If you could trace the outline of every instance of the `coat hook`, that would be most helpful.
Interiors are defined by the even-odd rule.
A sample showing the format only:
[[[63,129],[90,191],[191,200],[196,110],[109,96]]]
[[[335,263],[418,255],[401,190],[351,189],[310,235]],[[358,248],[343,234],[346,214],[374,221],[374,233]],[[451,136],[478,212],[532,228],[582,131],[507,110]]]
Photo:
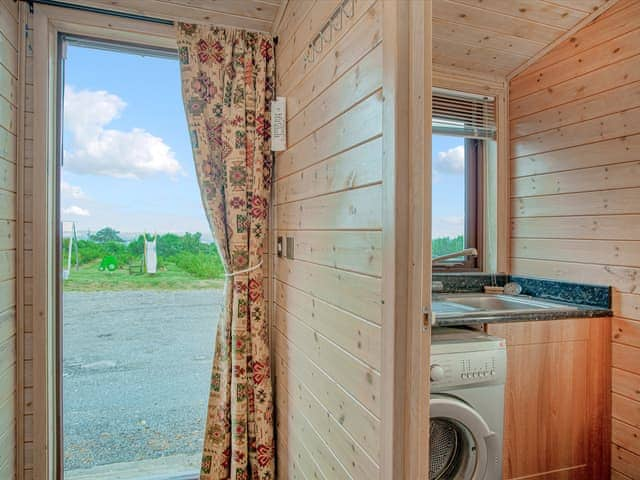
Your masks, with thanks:
[[[319,54],[322,52],[323,48],[323,38],[321,34],[318,34],[313,41],[313,44],[314,52]]]
[[[352,18],[354,14],[354,1],[356,0],[344,0],[343,4],[342,4],[341,8],[347,18]]]
[[[342,10],[340,7],[332,16],[330,20],[331,24],[333,28],[336,32],[341,30],[342,28]]]
[[[321,35],[323,39],[324,42],[329,43],[331,42],[333,29],[330,22],[327,22],[321,31]],[[328,38],[325,36],[326,34]]]

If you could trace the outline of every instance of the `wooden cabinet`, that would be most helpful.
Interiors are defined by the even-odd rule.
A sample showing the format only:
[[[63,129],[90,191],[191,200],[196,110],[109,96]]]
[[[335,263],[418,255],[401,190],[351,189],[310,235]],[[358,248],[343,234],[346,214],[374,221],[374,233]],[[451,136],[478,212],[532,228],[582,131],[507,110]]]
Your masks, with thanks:
[[[504,457],[504,478],[535,480],[594,479],[607,478],[609,474],[610,434],[610,318],[594,318],[487,325],[487,333],[507,339],[508,370],[505,391]]]

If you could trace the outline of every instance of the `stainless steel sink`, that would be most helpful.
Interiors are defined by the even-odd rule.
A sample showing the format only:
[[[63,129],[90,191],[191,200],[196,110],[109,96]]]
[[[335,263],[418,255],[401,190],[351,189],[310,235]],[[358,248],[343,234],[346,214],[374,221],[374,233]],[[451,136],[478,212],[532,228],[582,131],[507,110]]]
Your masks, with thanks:
[[[579,309],[575,306],[563,304],[544,300],[536,299],[526,296],[515,296],[499,294],[443,294],[433,295],[432,309],[436,316],[443,318],[449,317],[486,315],[507,314],[511,312],[525,313],[546,310],[568,311]]]

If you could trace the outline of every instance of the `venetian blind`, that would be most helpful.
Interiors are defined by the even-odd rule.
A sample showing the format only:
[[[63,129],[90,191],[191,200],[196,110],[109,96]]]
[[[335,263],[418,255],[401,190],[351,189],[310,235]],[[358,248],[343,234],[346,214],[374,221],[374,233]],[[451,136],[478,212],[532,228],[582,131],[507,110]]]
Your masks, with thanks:
[[[465,137],[470,138],[483,138],[496,139],[496,129],[495,98],[473,95],[439,89],[433,89],[432,96],[432,130],[434,134]]]

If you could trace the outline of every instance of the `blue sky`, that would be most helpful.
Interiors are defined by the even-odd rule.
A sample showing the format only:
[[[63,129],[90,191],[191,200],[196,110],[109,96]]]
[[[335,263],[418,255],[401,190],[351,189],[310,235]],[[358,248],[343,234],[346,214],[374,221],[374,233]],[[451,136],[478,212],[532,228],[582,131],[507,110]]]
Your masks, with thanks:
[[[465,203],[464,184],[464,138],[435,135],[432,138],[432,155],[433,175],[432,196],[433,200],[432,223],[432,238],[462,235],[464,231],[464,207]]]
[[[79,231],[95,230],[109,225],[123,232],[173,232],[198,231],[206,234],[209,230],[199,195],[180,90],[180,73],[177,59],[165,59],[83,48],[69,45],[65,67],[64,165],[62,177],[62,219],[75,221]]]
[[[210,239],[209,228],[203,211],[196,179],[180,89],[180,73],[177,59],[164,59],[84,48],[69,45],[65,67],[65,98],[64,159],[62,191],[62,220],[75,221],[78,231],[95,231],[107,225],[125,233],[152,232],[200,232]],[[433,237],[463,234],[464,197],[463,139],[454,137],[433,136]]]

